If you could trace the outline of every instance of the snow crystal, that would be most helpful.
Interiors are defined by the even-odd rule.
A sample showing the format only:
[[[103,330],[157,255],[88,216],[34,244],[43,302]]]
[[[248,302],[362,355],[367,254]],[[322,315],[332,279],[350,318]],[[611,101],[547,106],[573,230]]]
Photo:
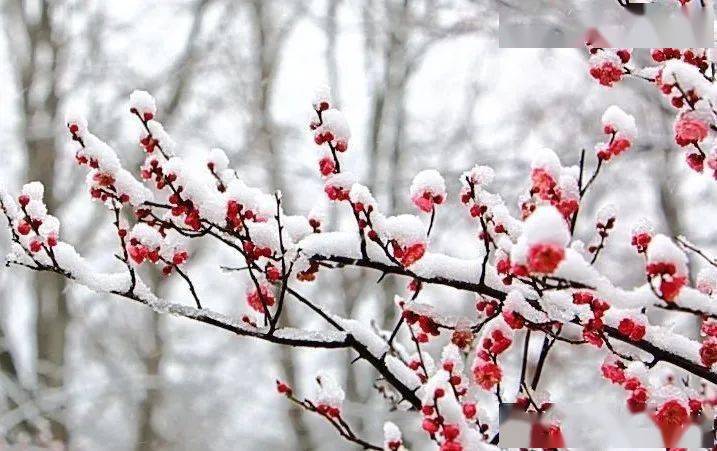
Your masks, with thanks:
[[[307,340],[319,342],[338,342],[343,341],[346,337],[346,333],[339,331],[323,331],[307,330],[288,327],[278,329],[273,333],[277,338],[296,340]]]
[[[306,217],[298,215],[293,215],[289,216],[282,216],[281,220],[286,232],[292,243],[299,241],[313,232],[313,230]]]
[[[28,196],[32,200],[38,201],[42,201],[44,193],[44,186],[41,182],[35,181],[23,185],[22,189],[22,193]]]
[[[626,113],[619,106],[612,105],[605,111],[602,117],[602,123],[604,127],[612,127],[617,132],[624,137],[631,140],[635,138],[637,134],[637,129],[635,119],[633,116]]]
[[[580,194],[579,195],[579,190],[578,181],[575,175],[570,173],[566,170],[563,170],[558,181],[559,188],[562,195],[567,199],[578,199]]]
[[[280,244],[278,238],[277,227],[275,223],[251,222],[247,222],[246,226],[252,241],[256,246],[268,248],[275,252],[279,251]]]
[[[356,176],[349,172],[343,172],[339,173],[333,174],[326,178],[325,186],[332,186],[346,190],[350,190],[356,181]]]
[[[547,322],[548,318],[546,314],[532,307],[525,299],[524,295],[516,289],[512,289],[507,295],[504,304],[504,310],[518,313],[527,320],[534,323],[542,323]]]
[[[40,236],[47,237],[52,234],[58,234],[60,227],[60,222],[55,216],[47,215],[42,218],[42,223],[38,229]]]

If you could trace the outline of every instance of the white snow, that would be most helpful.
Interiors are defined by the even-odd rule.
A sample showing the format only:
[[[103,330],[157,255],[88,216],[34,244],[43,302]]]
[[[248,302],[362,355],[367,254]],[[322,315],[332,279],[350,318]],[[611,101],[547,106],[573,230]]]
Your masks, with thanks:
[[[320,85],[315,88],[313,96],[312,104],[315,110],[319,110],[321,103],[325,102],[331,106],[331,90],[329,86],[325,85]]]
[[[460,180],[463,185],[467,185],[467,179],[469,180],[478,188],[486,187],[488,185],[493,181],[494,177],[494,171],[491,167],[487,166],[476,165],[470,170],[465,172],[461,175]]]
[[[139,90],[134,90],[130,95],[130,107],[138,111],[142,115],[145,113],[151,113],[152,115],[156,114],[156,105],[154,97],[150,95],[147,91]]]
[[[26,195],[32,200],[38,201],[42,201],[44,194],[44,186],[41,182],[35,181],[23,185],[21,192]]]
[[[552,149],[544,148],[537,151],[532,161],[531,166],[532,170],[539,169],[543,169],[557,181],[559,179],[561,168],[561,163],[556,153]]]
[[[411,197],[424,195],[422,194],[426,192],[431,194],[434,196],[441,195],[445,200],[446,196],[446,188],[444,179],[436,169],[428,169],[427,170],[423,170],[416,174],[413,179],[410,188],[410,193]]]
[[[619,107],[614,104],[606,109],[602,117],[602,123],[604,127],[611,127],[623,137],[632,141],[637,135],[637,128],[635,118],[631,115],[628,114]]]
[[[671,263],[675,265],[677,271],[677,275],[687,275],[687,258],[683,251],[669,238],[662,234],[657,234],[653,238],[648,247],[647,254],[648,263],[655,263],[662,262]]]
[[[530,246],[537,244],[551,244],[563,247],[567,246],[570,240],[570,233],[564,218],[555,207],[548,205],[544,205],[537,208],[526,220],[523,225],[523,231],[512,250],[511,255],[511,259],[514,263],[521,264],[525,262]]]
[[[360,343],[364,345],[370,353],[376,357],[380,358],[388,351],[388,344],[367,325],[357,320],[334,317],[337,322]]]
[[[400,430],[396,424],[392,422],[388,421],[383,424],[384,440],[384,447],[387,448],[390,443],[400,442],[402,439],[402,435]]]
[[[334,108],[327,110],[322,113],[323,125],[316,130],[323,132],[330,132],[333,136],[335,141],[347,141],[350,137],[350,131],[348,122],[342,112]]]
[[[407,387],[412,390],[418,388],[421,384],[420,380],[416,373],[397,358],[391,355],[387,355],[385,361],[387,367],[392,374]]]
[[[229,160],[225,153],[222,149],[218,148],[213,148],[208,151],[206,159],[207,164],[212,163],[216,173],[219,173],[227,168],[229,164]]]
[[[130,238],[135,238],[142,244],[151,249],[160,247],[162,241],[162,237],[156,229],[144,223],[137,223],[132,229],[130,233]]]
[[[403,214],[396,216],[391,216],[386,218],[383,224],[377,225],[379,231],[383,233],[387,239],[396,241],[400,246],[407,246],[425,241],[425,226],[421,220],[415,215]]]
[[[343,390],[333,377],[326,372],[320,372],[316,378],[318,383],[317,386],[317,390],[315,398],[316,403],[326,405],[333,407],[340,407],[345,398],[345,394]]]

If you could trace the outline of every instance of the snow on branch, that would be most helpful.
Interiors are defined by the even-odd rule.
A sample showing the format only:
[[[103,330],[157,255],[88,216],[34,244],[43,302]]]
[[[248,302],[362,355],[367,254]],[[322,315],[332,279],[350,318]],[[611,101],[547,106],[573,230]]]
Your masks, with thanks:
[[[645,283],[631,289],[617,286],[594,266],[603,249],[618,243],[608,239],[621,214],[611,205],[600,209],[587,247],[574,231],[592,182],[639,139],[635,118],[615,105],[601,117],[603,141],[596,141],[594,156],[582,150],[579,166],[564,166],[553,150],[538,150],[526,178],[527,188],[515,212],[492,187],[493,169],[479,164],[460,175],[456,196],[441,175],[431,168],[419,172],[405,192],[418,213],[384,212],[372,193],[347,170],[341,156],[351,148],[349,123],[333,104],[327,87],[316,92],[310,128],[320,153],[317,170],[327,199],[340,205],[350,221],[348,229],[329,231],[320,211],[294,216],[284,212],[281,193],[267,193],[240,180],[223,150],[215,148],[184,157],[159,120],[155,99],[140,90],[130,95],[130,111],[142,129],[138,145],[145,159],[136,172],[124,169],[116,152],[89,131],[86,119],[70,113],[66,122],[70,139],[77,144],[76,161],[85,170],[89,196],[107,208],[117,244],[106,249],[119,262],[116,272],[101,273],[60,238],[60,222],[46,210],[41,183],[30,182],[15,196],[0,188],[0,205],[9,227],[12,247],[6,264],[55,273],[100,293],[109,293],[146,305],[156,311],[186,318],[241,335],[289,346],[349,349],[376,371],[376,387],[390,406],[417,418],[428,436],[441,450],[487,449],[498,440],[497,405],[512,400],[531,412],[544,410],[550,395],[538,388],[554,346],[573,346],[578,356],[586,346],[600,349],[606,360],[594,373],[624,388],[626,408],[658,414],[677,405],[696,410],[714,391],[698,393],[688,387],[674,387],[672,397],[649,374],[657,365],[668,364],[673,372],[717,384],[717,306],[717,271],[701,273],[691,288],[685,251],[696,253],[717,268],[716,262],[684,238],[674,239],[656,233],[645,221],[633,229],[630,245],[644,260]],[[677,145],[690,148],[687,163],[700,172],[717,158],[702,151],[712,142],[715,125],[713,73],[706,53],[692,49],[676,53],[671,49],[652,50],[658,70],[630,67],[631,51],[591,48],[590,74],[608,87],[628,75],[656,82],[677,110],[675,137]],[[389,273],[406,279],[405,293],[396,293],[397,323],[387,331],[355,318],[338,318],[299,287],[348,266],[376,270],[379,282]],[[206,308],[195,287],[188,242],[198,238],[213,239],[241,258],[242,266],[225,268],[247,283],[242,317],[233,318]],[[344,391],[328,373],[318,374],[316,396],[300,399],[287,384],[277,381],[277,390],[302,408],[320,416],[345,439],[366,449],[404,450],[403,435],[393,423],[386,423],[381,446],[357,435],[342,415]],[[465,260],[432,247],[430,237],[443,232],[434,226],[437,215],[449,208],[461,209],[474,230],[480,253]],[[136,272],[143,265],[157,265],[165,277],[178,277],[187,288],[186,302],[159,300]],[[431,284],[470,294],[475,301],[467,315],[450,315],[424,301],[423,288]],[[655,310],[704,318],[701,342],[679,334],[663,324],[650,322],[648,312]],[[291,301],[322,320],[323,329],[310,330],[282,327],[284,306]],[[530,334],[543,337],[544,343],[530,376],[528,366]],[[520,374],[515,374],[506,357],[523,340],[524,351]],[[443,338],[440,355],[433,355],[426,344]],[[506,383],[517,378],[517,387]]]

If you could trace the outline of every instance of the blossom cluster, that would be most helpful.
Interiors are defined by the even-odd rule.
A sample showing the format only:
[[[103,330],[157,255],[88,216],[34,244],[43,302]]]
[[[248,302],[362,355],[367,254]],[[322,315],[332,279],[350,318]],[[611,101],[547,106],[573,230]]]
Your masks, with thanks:
[[[135,271],[142,265],[158,264],[165,275],[176,274],[185,281],[198,309],[161,305],[161,311],[170,311],[242,334],[288,345],[352,348],[382,375],[375,386],[393,407],[413,411],[426,436],[442,451],[474,450],[498,438],[497,404],[507,400],[532,413],[546,414],[551,408],[550,393],[538,388],[544,363],[552,346],[592,347],[608,355],[593,371],[621,389],[630,412],[647,412],[661,428],[697,420],[711,393],[650,377],[652,367],[662,360],[714,383],[717,360],[717,308],[713,307],[717,286],[717,270],[701,272],[692,288],[684,249],[695,249],[685,240],[668,238],[644,220],[635,226],[625,247],[632,247],[644,262],[645,284],[629,291],[613,285],[594,265],[618,225],[618,209],[608,205],[598,210],[587,246],[575,232],[585,194],[599,174],[632,148],[638,138],[636,120],[616,105],[607,108],[600,121],[606,140],[596,145],[594,154],[582,153],[579,165],[564,165],[551,149],[536,150],[517,209],[493,191],[494,170],[479,163],[455,180],[447,182],[435,168],[417,173],[406,193],[417,213],[387,214],[367,186],[345,169],[351,135],[346,118],[334,105],[328,89],[322,87],[314,96],[309,127],[320,153],[318,167],[325,197],[342,208],[352,227],[347,231],[328,231],[321,211],[292,216],[284,212],[280,191],[270,195],[240,179],[223,150],[214,148],[183,157],[159,121],[155,99],[141,90],[130,95],[130,111],[140,126],[138,146],[144,157],[136,176],[123,168],[116,151],[91,133],[85,119],[71,113],[66,122],[70,138],[77,145],[76,162],[87,171],[89,197],[103,203],[112,212],[124,272],[100,278],[59,240],[59,221],[47,213],[41,183],[27,183],[16,198],[0,190],[3,212],[9,220],[14,244],[11,261],[34,269],[53,271],[92,287],[155,306],[160,305]],[[333,269],[354,265],[408,278],[406,293],[396,293],[397,324],[389,330],[333,315],[294,288],[297,283],[310,283]],[[652,56],[660,65],[652,79],[677,111],[675,142],[700,154],[712,138],[711,84],[705,76],[704,53],[657,48]],[[230,269],[247,274],[241,322],[203,309],[188,269],[191,240],[202,237],[215,238],[242,258],[244,266]],[[320,372],[314,396],[301,400],[285,382],[277,382],[277,391],[302,408],[320,416],[349,440],[367,449],[403,450],[405,440],[395,423],[386,422],[382,447],[359,438],[344,418],[344,390],[327,372]],[[437,252],[430,239],[436,216],[454,203],[472,227],[479,252],[475,259],[461,259]],[[630,50],[591,48],[591,74],[607,87],[633,73]],[[679,335],[653,321],[647,311],[654,307],[703,317],[701,342]],[[279,327],[287,299],[297,300],[334,329],[328,333]],[[457,318],[443,313],[427,285],[442,285],[470,293],[476,307]],[[530,385],[526,380],[532,334],[545,340]],[[519,384],[510,386],[514,366],[509,356],[520,354],[518,343],[524,341]],[[551,421],[540,434],[553,437],[551,443],[562,443],[560,421]],[[121,214],[123,209],[131,210],[131,219]]]

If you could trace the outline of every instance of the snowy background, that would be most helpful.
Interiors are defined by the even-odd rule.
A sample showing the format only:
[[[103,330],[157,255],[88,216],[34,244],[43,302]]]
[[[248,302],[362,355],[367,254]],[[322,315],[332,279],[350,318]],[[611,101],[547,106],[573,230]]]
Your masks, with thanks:
[[[499,42],[501,47],[543,47],[547,48],[566,47],[580,47],[590,37],[594,38],[596,30],[605,41],[601,46],[636,48],[665,47],[711,47],[714,42],[714,19],[713,2],[708,0],[704,9],[698,0],[682,5],[676,0],[656,0],[643,5],[644,13],[638,14],[620,5],[618,0],[542,0],[526,1],[505,0],[497,2],[500,12]]]
[[[608,91],[590,80],[584,50],[498,49],[498,10],[489,2],[434,0],[251,1],[247,0],[99,1],[4,1],[0,7],[2,30],[0,37],[0,139],[0,181],[13,190],[29,179],[46,183],[49,208],[63,221],[63,236],[100,269],[118,264],[102,247],[113,235],[105,209],[89,202],[63,123],[64,111],[73,104],[85,111],[95,132],[121,151],[123,162],[130,167],[139,164],[135,127],[128,111],[128,94],[137,87],[157,96],[160,118],[185,153],[217,146],[225,149],[238,173],[250,184],[285,191],[285,210],[305,213],[324,197],[316,171],[318,154],[307,125],[314,86],[329,83],[352,128],[352,146],[344,161],[374,192],[385,211],[408,211],[410,180],[418,170],[437,167],[448,180],[449,202],[456,202],[459,174],[477,163],[495,167],[497,188],[517,213],[517,197],[529,187],[528,165],[536,149],[550,146],[569,165],[601,138],[600,115],[614,103],[636,117],[640,131],[635,147],[615,162],[597,182],[586,201],[595,209],[611,201],[618,209],[617,229],[598,266],[620,286],[630,287],[643,281],[642,262],[629,248],[629,229],[640,216],[650,217],[661,233],[683,233],[709,251],[717,248],[710,225],[714,220],[715,183],[688,170],[671,137],[672,115],[653,88],[631,79]],[[333,373],[347,388],[346,414],[361,436],[380,440],[382,421],[396,418],[372,387],[373,375],[364,364],[348,365],[352,356],[342,351],[297,350],[244,340],[188,321],[153,314],[141,306],[94,294],[55,277],[5,269],[0,272],[1,339],[0,344],[0,432],[14,435],[46,424],[53,435],[78,450],[226,450],[332,450],[348,448],[325,423],[295,409],[275,393],[274,378],[286,379],[300,392],[311,392],[313,375],[320,369]],[[389,327],[395,315],[392,297],[406,281],[390,279],[377,286],[377,274],[355,270],[321,277],[310,289],[327,310]],[[197,276],[199,294],[212,309],[240,317],[245,308],[243,281],[218,267],[240,263],[207,243],[196,249],[188,270]],[[557,400],[619,395],[609,384],[596,384],[600,357],[557,346],[543,382]],[[475,258],[482,247],[468,221],[457,210],[439,217],[432,246],[456,256]],[[447,314],[472,310],[473,301],[448,290],[432,289],[425,298]],[[179,281],[147,273],[160,296],[191,303]],[[415,421],[401,424],[407,436],[422,438]],[[695,335],[694,323],[674,323],[675,330]],[[293,323],[306,325],[302,310],[288,310]],[[0,249],[4,256],[9,240],[1,228]],[[333,224],[347,220],[327,206]],[[589,220],[576,233],[590,237]],[[428,449],[428,443],[411,443],[413,449]]]

